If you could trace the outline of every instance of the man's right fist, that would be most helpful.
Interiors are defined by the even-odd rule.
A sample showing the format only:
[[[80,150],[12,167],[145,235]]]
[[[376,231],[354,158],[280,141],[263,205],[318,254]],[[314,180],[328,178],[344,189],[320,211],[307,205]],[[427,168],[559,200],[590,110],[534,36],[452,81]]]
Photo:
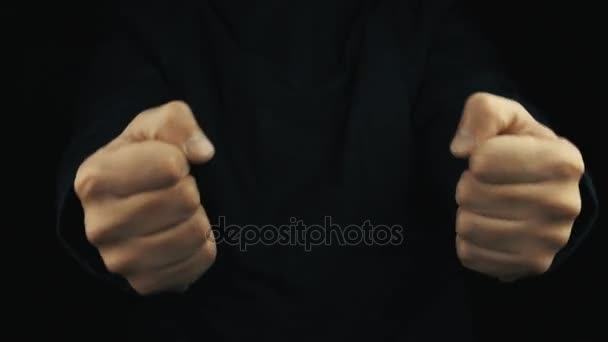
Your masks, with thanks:
[[[190,109],[185,103],[176,101],[140,113],[118,137],[85,160],[78,170],[74,184],[76,193],[84,209],[86,237],[99,251],[107,268],[110,272],[122,275],[140,295],[169,291],[182,291],[199,278],[212,264],[216,255],[216,247],[209,221],[201,203],[196,181],[189,173],[189,163],[203,163],[213,158],[214,148],[198,125]]]

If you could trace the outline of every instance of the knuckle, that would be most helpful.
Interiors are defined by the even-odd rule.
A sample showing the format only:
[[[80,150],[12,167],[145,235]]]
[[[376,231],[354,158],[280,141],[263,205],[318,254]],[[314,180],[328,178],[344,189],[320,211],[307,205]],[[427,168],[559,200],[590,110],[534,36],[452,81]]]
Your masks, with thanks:
[[[508,104],[511,108],[511,110],[516,112],[525,114],[525,117],[522,119],[525,121],[531,123],[536,121],[529,113],[526,107],[520,102],[510,98],[504,98],[506,99]]]
[[[185,114],[190,113],[191,110],[189,106],[183,101],[177,100],[176,100],[168,102],[165,106],[166,112],[183,113],[181,114],[187,113]]]
[[[457,241],[457,254],[462,265],[470,269],[473,265],[473,254],[470,247],[466,241],[462,239],[458,238]]]
[[[567,217],[575,218],[579,216],[581,214],[582,210],[582,200],[579,193],[578,195],[578,192],[576,196],[572,196],[571,200],[564,204],[564,208],[562,210]]]
[[[179,181],[184,175],[187,171],[187,162],[185,161],[185,157],[176,151],[176,153],[170,153],[164,156],[161,162],[161,169],[164,174],[171,180],[175,182]]]
[[[207,220],[202,214],[198,213],[193,217],[192,223],[188,226],[188,241],[192,242],[193,248],[198,248],[206,239],[207,231],[208,227]]]
[[[584,159],[581,152],[577,149],[576,152],[573,163],[575,167],[576,173],[577,171],[577,176],[581,176],[585,173],[586,167]]]
[[[93,221],[95,222],[90,222],[87,215],[85,215],[85,235],[88,241],[95,246],[101,245],[105,241],[106,241],[110,231],[111,227],[104,223],[98,220]]]
[[[487,157],[482,148],[480,150],[470,156],[469,161],[469,170],[472,176],[480,179],[484,177],[488,171],[490,165]]]
[[[493,100],[493,96],[487,93],[483,92],[475,92],[467,98],[465,108],[466,106],[467,110],[476,111],[486,112],[492,108]]]
[[[561,193],[555,196],[549,196],[543,199],[541,205],[545,208],[547,208],[549,212],[558,217],[571,218],[575,218],[579,216],[582,210],[582,200],[578,188],[574,191],[571,191],[571,194],[567,194]]]
[[[169,125],[172,125],[182,120],[186,116],[190,115],[191,111],[190,107],[186,103],[182,101],[172,101],[165,104],[163,112],[164,122]]]
[[[456,222],[456,232],[461,236],[465,238],[469,238],[473,235],[474,229],[474,224],[471,215],[465,210],[459,208],[457,213]]]
[[[156,282],[151,280],[146,277],[145,278],[140,276],[140,277],[127,278],[127,280],[131,286],[139,295],[144,296],[150,296],[160,291],[155,284]]]
[[[92,245],[97,246],[104,240],[104,235],[105,235],[102,231],[102,230],[95,226],[86,226],[85,229],[85,234],[87,239]]]
[[[215,261],[217,254],[217,247],[215,243],[215,242],[210,241],[208,242],[207,243],[207,247],[205,250],[205,258],[211,262]]]
[[[558,175],[563,177],[574,178],[578,178],[582,176],[584,172],[584,164],[573,161],[565,161],[555,166],[555,170]]]
[[[82,200],[86,199],[91,197],[99,187],[100,181],[99,171],[95,167],[90,164],[85,162],[81,166],[78,170],[75,177],[73,187],[74,185],[74,190],[78,197]]]
[[[125,255],[116,251],[108,251],[100,250],[101,255],[107,270],[113,273],[120,274],[126,274],[129,269],[129,262],[125,256]]]
[[[553,247],[558,250],[564,247],[569,242],[571,235],[571,230],[569,229],[558,229],[557,231],[553,233],[549,239],[551,243],[552,247]]]
[[[201,213],[199,216],[199,221],[197,224],[197,228],[199,232],[202,232],[202,236],[203,240],[207,240],[208,239],[210,234],[212,234],[212,229],[211,224],[205,214]]]
[[[550,268],[553,262],[553,256],[544,256],[544,255],[539,257],[533,258],[529,261],[529,269],[535,274],[543,274],[547,272]]]
[[[197,185],[195,179],[191,176],[187,176],[180,184],[176,189],[180,198],[180,202],[184,209],[191,211],[197,210],[201,204],[200,196]]]
[[[202,251],[201,259],[202,257],[202,262],[196,266],[196,269],[192,281],[194,281],[197,279],[211,267],[215,261],[217,254],[217,249],[216,244],[209,241],[205,245]]]
[[[568,156],[561,159],[555,166],[555,171],[559,176],[578,179],[584,174],[585,170],[585,164],[582,156],[580,151],[572,146],[569,148],[573,149],[573,152],[569,154],[563,154]],[[571,145],[570,143],[567,144]]]
[[[455,197],[456,203],[460,206],[464,206],[468,203],[471,191],[471,175],[469,171],[462,172],[462,174],[457,184],[456,189]]]

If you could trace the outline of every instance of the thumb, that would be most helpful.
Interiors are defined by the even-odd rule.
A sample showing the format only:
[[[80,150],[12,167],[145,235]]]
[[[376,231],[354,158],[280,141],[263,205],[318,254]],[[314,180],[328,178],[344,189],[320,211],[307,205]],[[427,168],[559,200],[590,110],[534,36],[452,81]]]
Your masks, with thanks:
[[[195,117],[190,108],[186,103],[179,101],[173,101],[158,107],[152,108],[141,113],[130,123],[123,133],[123,137],[131,141],[154,140],[162,141],[173,145],[181,149],[184,153],[189,162],[197,164],[206,162],[212,158],[215,152],[214,146],[197,123]]]
[[[555,138],[556,136],[552,130],[535,120],[531,114],[520,104],[513,100],[498,96],[486,93],[475,93],[467,99],[457,131],[450,146],[452,154],[458,157],[468,157],[476,145],[492,137],[503,134],[526,135],[535,136],[541,138]]]

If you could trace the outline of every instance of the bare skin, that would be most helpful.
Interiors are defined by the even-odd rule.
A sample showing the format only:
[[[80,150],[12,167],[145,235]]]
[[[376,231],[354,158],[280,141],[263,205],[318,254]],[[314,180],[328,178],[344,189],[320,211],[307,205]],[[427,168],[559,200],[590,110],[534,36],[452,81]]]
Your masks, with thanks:
[[[109,271],[124,276],[138,293],[145,295],[167,291],[182,291],[199,278],[213,263],[216,255],[216,247],[208,218],[202,205],[196,182],[189,172],[189,163],[204,163],[212,158],[214,149],[201,130],[188,106],[180,102],[173,102],[142,112],[129,125],[121,135],[89,157],[79,168],[75,181],[75,189],[84,209],[87,238],[99,251]]]
[[[459,205],[456,228],[457,236],[456,245],[459,258],[465,267],[505,281],[511,281],[527,276],[545,273],[550,267],[556,254],[567,244],[576,218],[581,210],[579,183],[584,171],[583,159],[578,149],[566,139],[559,137],[551,130],[537,121],[517,102],[490,94],[478,93],[470,97],[466,104],[458,131],[450,149],[456,157],[469,158],[469,168],[462,175],[456,189],[456,200]]]
[[[189,107],[181,102],[172,102],[140,113],[118,137],[92,155],[80,166],[75,181],[75,188],[84,209],[87,238],[99,251],[108,269],[125,277],[137,292],[144,295],[168,291],[182,291],[204,274],[215,261],[216,247],[207,216],[201,202],[196,182],[189,172],[189,165],[204,163],[213,158],[214,148],[198,125]],[[469,166],[456,186],[456,200],[459,206],[456,227],[456,248],[458,256],[465,267],[505,281],[546,272],[558,251],[567,244],[573,225],[582,208],[578,185],[584,170],[583,158],[575,146],[538,122],[518,102],[485,93],[478,93],[471,96],[466,103],[458,130],[451,146],[452,153],[458,158],[468,158]]]

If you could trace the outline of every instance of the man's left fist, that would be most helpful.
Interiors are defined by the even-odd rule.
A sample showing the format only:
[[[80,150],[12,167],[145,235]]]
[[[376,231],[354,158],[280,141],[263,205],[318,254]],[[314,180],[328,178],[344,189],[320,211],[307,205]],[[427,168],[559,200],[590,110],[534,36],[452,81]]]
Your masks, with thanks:
[[[505,281],[511,281],[527,276],[545,273],[550,267],[557,252],[567,244],[574,222],[581,210],[581,198],[579,190],[579,182],[584,172],[584,163],[580,152],[574,145],[534,119],[521,104],[508,99],[485,93],[476,93],[467,100],[458,130],[450,147],[455,156],[469,159],[469,168],[462,174],[456,189],[456,200],[459,206],[456,221],[456,246],[459,259],[465,267]]]

